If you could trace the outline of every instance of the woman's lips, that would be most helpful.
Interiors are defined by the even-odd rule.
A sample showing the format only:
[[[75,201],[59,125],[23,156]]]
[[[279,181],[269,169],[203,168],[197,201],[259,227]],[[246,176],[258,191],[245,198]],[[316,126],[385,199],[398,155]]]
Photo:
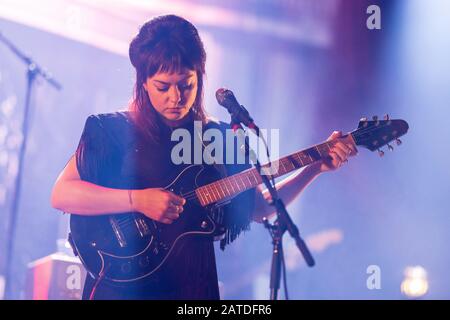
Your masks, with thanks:
[[[174,113],[178,113],[182,112],[183,108],[167,108],[166,111],[169,112]]]

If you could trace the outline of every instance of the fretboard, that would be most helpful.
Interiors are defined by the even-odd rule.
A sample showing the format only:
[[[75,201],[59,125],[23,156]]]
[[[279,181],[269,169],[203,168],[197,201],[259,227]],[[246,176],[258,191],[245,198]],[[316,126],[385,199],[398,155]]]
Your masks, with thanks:
[[[204,206],[225,200],[233,197],[240,193],[257,186],[263,182],[255,167],[203,186],[196,189],[195,192],[202,206]],[[328,156],[329,152],[334,142],[325,142],[297,152],[274,161],[270,164],[263,165],[261,169],[262,173],[274,178],[284,175],[295,170],[311,164]]]

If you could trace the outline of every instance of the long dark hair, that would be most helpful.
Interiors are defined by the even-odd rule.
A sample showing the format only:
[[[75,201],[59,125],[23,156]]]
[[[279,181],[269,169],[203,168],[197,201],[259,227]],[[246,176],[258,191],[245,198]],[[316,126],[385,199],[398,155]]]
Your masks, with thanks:
[[[194,25],[181,17],[173,15],[166,15],[157,17],[145,23],[131,42],[129,49],[129,58],[136,71],[136,79],[132,101],[129,107],[138,128],[154,141],[158,141],[163,124],[159,119],[158,113],[151,104],[149,97],[143,86],[147,79],[159,72],[179,72],[185,69],[193,70],[197,73],[198,87],[196,98],[190,111],[194,120],[207,122],[207,118],[203,104],[203,78],[205,71],[206,54],[203,43]]]

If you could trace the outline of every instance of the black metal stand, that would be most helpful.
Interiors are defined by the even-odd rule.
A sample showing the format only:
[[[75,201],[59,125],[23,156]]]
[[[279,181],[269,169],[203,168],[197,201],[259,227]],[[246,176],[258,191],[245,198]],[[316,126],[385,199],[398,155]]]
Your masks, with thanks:
[[[271,182],[266,174],[263,174],[261,165],[258,159],[249,145],[247,140],[244,135],[245,149],[246,157],[249,157],[255,166],[263,182],[271,195],[272,200],[268,203],[275,207],[277,212],[277,218],[274,224],[272,225],[266,220],[263,222],[268,229],[272,237],[273,250],[270,285],[270,299],[275,301],[278,297],[278,291],[280,287],[281,269],[283,258],[283,252],[282,239],[286,229],[295,240],[296,244],[304,258],[308,266],[312,267],[315,263],[313,258],[303,239],[301,237],[298,229],[289,215],[283,202],[279,197],[276,188]],[[238,135],[243,135],[244,130],[232,113],[230,125]],[[260,130],[255,124],[253,129],[258,137]]]
[[[10,48],[13,53],[27,65],[27,84],[24,111],[22,126],[22,142],[19,150],[18,159],[18,171],[15,180],[15,185],[12,200],[11,212],[8,221],[8,225],[6,237],[7,241],[6,253],[5,282],[6,280],[5,293],[5,298],[7,299],[11,298],[12,292],[11,282],[12,272],[12,263],[14,243],[17,221],[22,178],[25,153],[28,137],[30,107],[31,105],[31,95],[35,79],[39,75],[41,76],[54,87],[59,90],[61,89],[61,85],[54,79],[50,73],[41,68],[29,57],[24,54],[0,33],[0,41]]]
[[[277,220],[272,224],[269,223],[268,219],[264,218],[264,225],[268,230],[272,238],[273,249],[272,256],[271,270],[270,279],[270,300],[278,300],[278,292],[280,288],[281,270],[283,258],[283,249],[282,238],[286,229],[284,229],[279,225],[279,221]]]

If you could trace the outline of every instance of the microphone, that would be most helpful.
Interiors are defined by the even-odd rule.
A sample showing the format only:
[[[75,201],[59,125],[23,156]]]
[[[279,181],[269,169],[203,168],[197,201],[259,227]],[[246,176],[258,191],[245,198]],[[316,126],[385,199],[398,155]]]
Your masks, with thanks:
[[[257,126],[254,123],[254,121],[247,110],[243,106],[239,104],[232,91],[224,88],[221,88],[216,91],[216,98],[219,104],[227,109],[230,114],[232,118],[232,122],[237,122],[237,124],[242,123],[249,128],[257,130]]]

